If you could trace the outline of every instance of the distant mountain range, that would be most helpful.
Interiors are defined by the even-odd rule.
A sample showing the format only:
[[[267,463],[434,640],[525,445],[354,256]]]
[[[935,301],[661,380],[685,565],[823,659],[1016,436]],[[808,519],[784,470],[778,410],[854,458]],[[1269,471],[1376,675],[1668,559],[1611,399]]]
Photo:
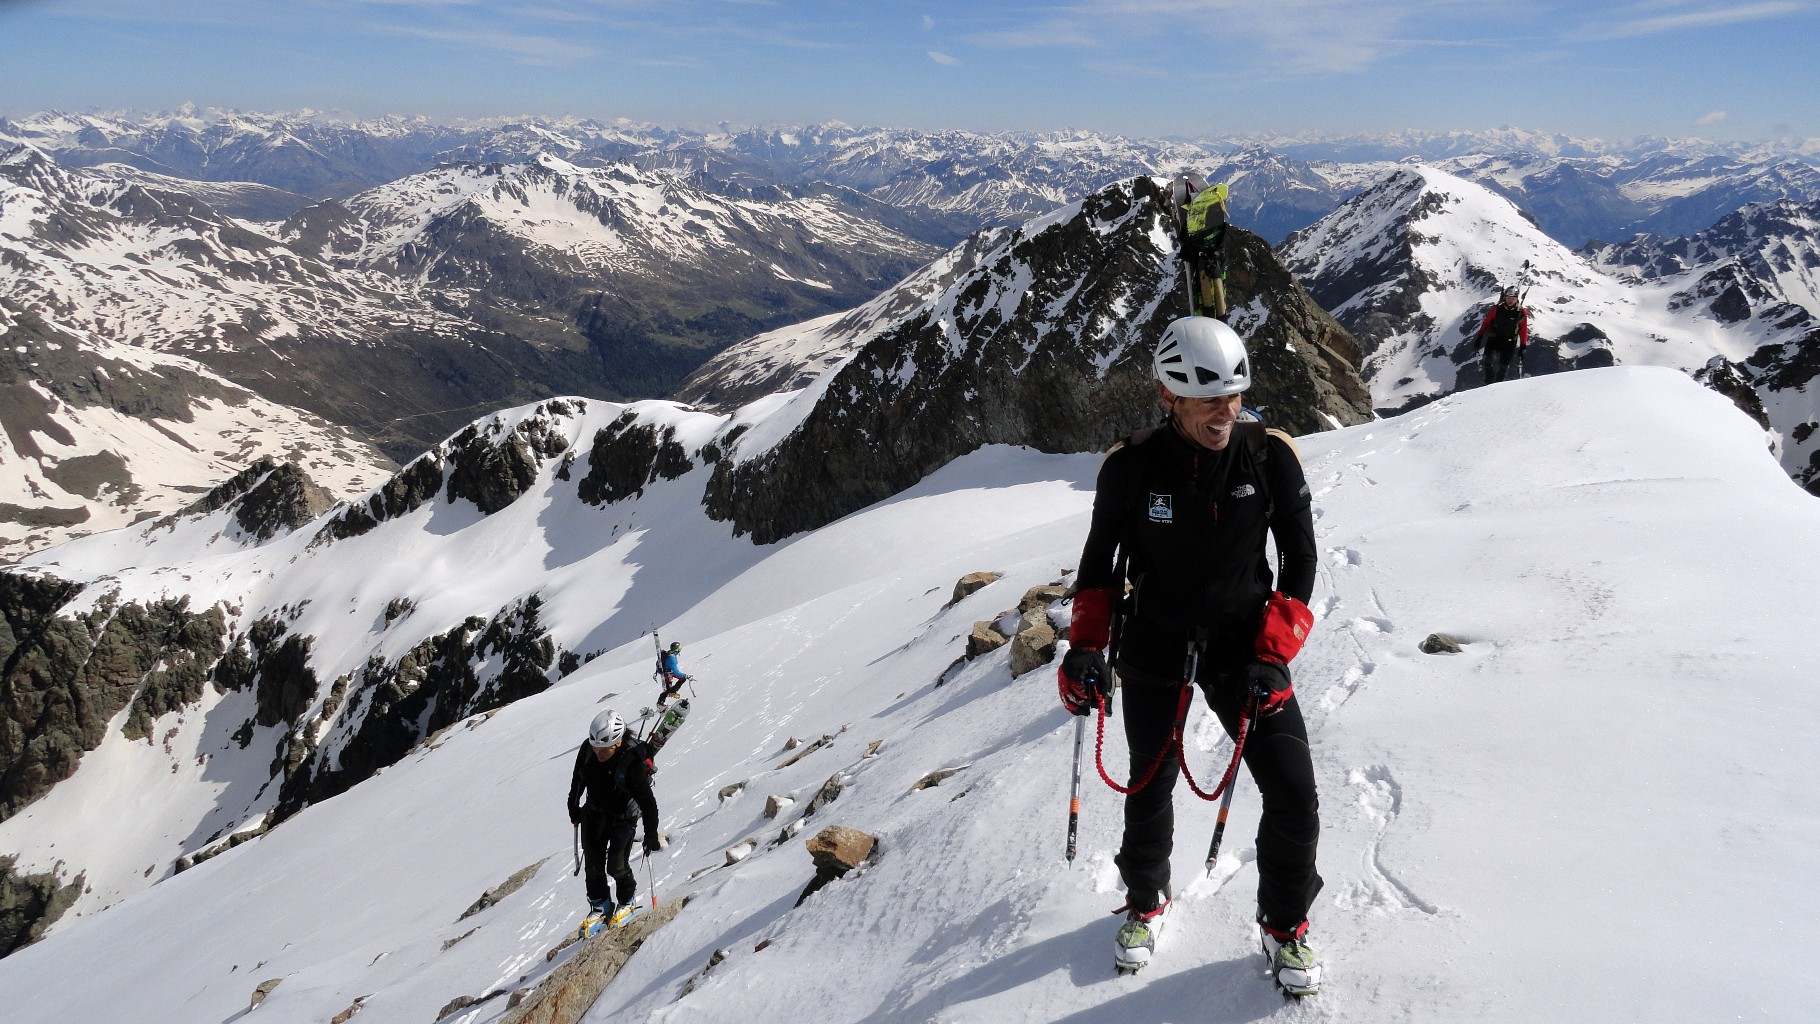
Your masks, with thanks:
[[[1460,278],[1458,320],[1499,272],[1527,258],[1611,282],[1611,311],[1648,308],[1648,329],[1619,315],[1572,314],[1573,301],[1539,314],[1535,370],[1620,361],[1668,361],[1693,371],[1722,355],[1732,393],[1753,392],[1774,413],[1791,473],[1811,482],[1820,469],[1802,463],[1815,416],[1800,397],[1808,363],[1799,315],[1814,313],[1810,205],[1820,201],[1820,155],[1796,149],[1650,139],[1621,145],[1518,130],[1384,136],[1257,135],[1219,140],[1137,140],[1078,132],[988,134],[825,125],[707,132],[560,117],[439,123],[415,117],[346,122],[314,113],[166,115],[36,115],[0,123],[0,300],[15,314],[0,331],[0,345],[39,351],[31,322],[106,361],[126,347],[170,354],[290,411],[280,418],[345,428],[385,452],[353,458],[359,466],[408,461],[485,411],[564,394],[617,401],[670,395],[728,410],[771,391],[804,386],[916,309],[962,309],[941,295],[1014,242],[1016,230],[1109,187],[1193,169],[1233,187],[1232,221],[1268,243],[1296,236],[1284,258],[1360,337],[1377,408],[1396,409],[1470,383],[1476,369],[1452,350],[1445,366],[1404,365],[1417,330],[1397,305],[1461,269],[1431,266],[1426,244],[1375,250],[1368,271],[1352,255],[1383,219],[1360,210],[1409,191],[1412,173],[1480,186],[1486,215],[1432,222],[1413,235],[1443,231],[1477,272]],[[39,484],[0,506],[12,542],[38,544],[140,516],[167,514],[211,480],[180,473],[159,484],[146,475],[168,460],[124,454],[135,483],[90,496]],[[1678,340],[1634,353],[1587,341],[1582,322],[1619,339],[1632,330]],[[347,491],[366,471],[322,480],[338,498]],[[260,452],[292,458],[294,444]]]
[[[436,122],[425,118],[335,119],[323,115],[185,111],[174,114],[41,114],[0,122],[0,141],[27,142],[73,167],[120,162],[150,172],[194,180],[255,182],[312,198],[342,198],[445,163],[514,163],[544,152],[583,165],[617,164],[682,173],[696,187],[729,195],[818,184],[843,186],[910,214],[919,228],[904,233],[944,247],[979,227],[1012,223],[1079,198],[1117,179],[1194,169],[1234,184],[1237,221],[1274,242],[1324,216],[1390,163],[1419,158],[1492,186],[1534,213],[1546,231],[1573,248],[1593,239],[1618,242],[1639,231],[1675,235],[1696,231],[1749,202],[1820,200],[1820,150],[1810,145],[1741,144],[1682,139],[1598,140],[1516,129],[1458,132],[1248,134],[1197,140],[1133,139],[1080,131],[995,134],[858,127],[840,124],[699,131],[567,117]]]
[[[720,348],[758,331],[856,305],[902,277],[938,251],[850,211],[864,199],[823,194],[737,200],[702,192],[668,174],[617,167],[579,168],[547,154],[518,164],[465,164],[414,174],[353,197],[312,203],[280,222],[253,222],[224,214],[209,204],[225,188],[103,168],[67,168],[34,147],[18,146],[0,158],[0,239],[9,268],[0,296],[84,336],[187,355],[272,399],[359,429],[399,458],[408,458],[479,411],[553,392],[624,396],[660,394]],[[231,198],[270,198],[242,187]]]

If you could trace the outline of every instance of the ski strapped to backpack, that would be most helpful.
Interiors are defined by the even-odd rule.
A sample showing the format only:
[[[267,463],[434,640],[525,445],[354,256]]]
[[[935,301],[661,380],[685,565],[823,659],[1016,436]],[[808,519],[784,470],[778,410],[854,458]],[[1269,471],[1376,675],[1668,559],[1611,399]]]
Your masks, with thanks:
[[[1172,183],[1171,197],[1181,255],[1189,315],[1208,315],[1224,321],[1228,312],[1225,290],[1228,186],[1223,183],[1208,185],[1200,175],[1188,171],[1177,176]]]

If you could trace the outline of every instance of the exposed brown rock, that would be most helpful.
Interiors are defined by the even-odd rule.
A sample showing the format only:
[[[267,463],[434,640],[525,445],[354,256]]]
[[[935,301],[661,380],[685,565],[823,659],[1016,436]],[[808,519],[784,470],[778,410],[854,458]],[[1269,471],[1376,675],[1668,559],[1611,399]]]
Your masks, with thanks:
[[[961,765],[951,768],[939,769],[928,773],[912,785],[912,791],[918,791],[933,787],[950,778],[969,767],[971,765]]]
[[[797,900],[797,905],[829,882],[844,875],[870,858],[876,848],[877,837],[843,825],[830,825],[805,843],[816,866],[816,875]]]
[[[515,892],[531,879],[548,859],[547,857],[521,869],[496,886],[488,890],[462,913],[457,920],[464,920],[502,901]]]
[[[1057,631],[1045,620],[1040,623],[1028,626],[1019,632],[1011,643],[1011,671],[1015,678],[1053,661],[1059,639]]]
[[[967,574],[960,578],[955,585],[949,604],[953,605],[981,589],[1003,577],[1001,573],[986,571],[980,571]]]
[[[657,909],[635,915],[625,927],[602,933],[589,940],[569,959],[559,966],[528,996],[505,1015],[501,1024],[574,1024],[581,1019],[603,991],[651,934],[674,918],[686,903],[686,899],[661,903]]]
[[[1019,611],[1026,614],[1037,609],[1044,609],[1064,597],[1068,589],[1059,583],[1029,588],[1021,599],[1017,607]]]
[[[1007,643],[1009,639],[995,629],[993,620],[986,620],[975,623],[969,635],[966,650],[966,658],[971,659],[995,650]]]
[[[262,982],[257,986],[252,994],[249,1009],[258,1007],[281,983],[284,978],[273,978]]]
[[[1446,635],[1437,633],[1429,635],[1418,647],[1424,654],[1455,654],[1462,653],[1462,647],[1457,641]]]

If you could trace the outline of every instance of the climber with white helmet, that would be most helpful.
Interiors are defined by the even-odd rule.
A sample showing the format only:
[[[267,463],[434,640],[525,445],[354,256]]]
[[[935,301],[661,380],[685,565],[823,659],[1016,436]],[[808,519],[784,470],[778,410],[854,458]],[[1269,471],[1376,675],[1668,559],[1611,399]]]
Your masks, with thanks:
[[[636,904],[637,881],[630,865],[634,831],[642,816],[645,853],[649,854],[662,848],[658,825],[659,813],[652,786],[652,766],[643,744],[630,734],[623,718],[611,709],[600,712],[592,721],[588,736],[578,751],[567,800],[571,825],[579,828],[591,915],[605,917]],[[608,888],[610,878],[616,892]]]
[[[1124,920],[1115,939],[1114,963],[1119,972],[1134,972],[1150,962],[1173,890],[1169,867],[1174,838],[1173,789],[1181,773],[1183,724],[1196,686],[1229,735],[1242,740],[1242,757],[1263,796],[1256,845],[1257,925],[1276,980],[1291,995],[1311,995],[1320,985],[1321,968],[1307,937],[1308,911],[1322,884],[1314,862],[1319,832],[1318,801],[1306,730],[1288,669],[1314,622],[1308,607],[1318,563],[1308,486],[1292,442],[1242,410],[1242,395],[1253,383],[1253,361],[1233,328],[1209,317],[1185,317],[1168,325],[1151,364],[1167,420],[1116,445],[1102,463],[1073,600],[1070,644],[1057,677],[1063,706],[1077,716],[1108,708],[1116,681],[1130,760],[1124,807],[1124,831],[1115,862],[1128,893]],[[1266,547],[1275,539],[1274,564]]]

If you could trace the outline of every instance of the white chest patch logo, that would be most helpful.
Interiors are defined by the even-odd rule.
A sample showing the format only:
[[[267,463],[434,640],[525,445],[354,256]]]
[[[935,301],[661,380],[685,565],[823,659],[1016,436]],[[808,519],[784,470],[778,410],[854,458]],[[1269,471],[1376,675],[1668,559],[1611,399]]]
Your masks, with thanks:
[[[1231,496],[1236,499],[1248,497],[1258,493],[1253,485],[1247,483],[1241,485],[1233,491]]]
[[[1159,494],[1151,493],[1149,501],[1149,520],[1157,522],[1169,522],[1173,521],[1172,496],[1167,494]]]

